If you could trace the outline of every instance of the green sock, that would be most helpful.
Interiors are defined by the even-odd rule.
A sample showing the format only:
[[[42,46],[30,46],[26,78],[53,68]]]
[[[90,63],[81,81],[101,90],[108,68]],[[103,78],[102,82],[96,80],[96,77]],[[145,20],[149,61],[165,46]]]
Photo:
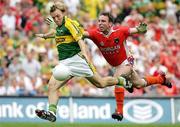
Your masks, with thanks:
[[[119,86],[120,87],[121,85],[123,88],[126,83],[126,79],[120,76],[118,78],[118,84],[115,86]]]
[[[50,104],[49,107],[49,111],[51,111],[55,113],[56,115],[57,106],[54,104]]]

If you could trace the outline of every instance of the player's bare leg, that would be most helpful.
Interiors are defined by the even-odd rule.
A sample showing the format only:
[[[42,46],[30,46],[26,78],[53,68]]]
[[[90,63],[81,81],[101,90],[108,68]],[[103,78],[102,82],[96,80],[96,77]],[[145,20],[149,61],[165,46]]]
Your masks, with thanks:
[[[108,76],[110,77],[102,77],[97,73],[95,72],[93,76],[91,77],[86,77],[86,79],[92,83],[94,85],[99,88],[104,88],[110,86],[114,86],[114,85],[119,83],[119,82],[118,78],[112,77]]]
[[[114,91],[116,103],[116,107],[115,111],[112,115],[113,120],[114,119],[118,119],[116,120],[121,121],[123,118],[123,112],[124,96],[124,88],[120,86],[116,85]],[[124,67],[127,65],[124,65],[116,67],[116,71],[114,75],[116,77],[118,77],[120,75],[126,77],[127,80],[125,81],[128,82],[129,77],[127,76],[131,75],[131,70],[130,72],[131,68],[129,67]],[[130,83],[126,83],[125,87],[129,92],[133,92],[133,87],[130,86],[130,87],[127,86],[131,84]]]
[[[65,81],[61,81],[63,82],[55,80],[56,79],[52,76],[49,82],[48,95],[49,107],[48,111],[44,110],[36,109],[35,112],[38,117],[42,119],[48,120],[52,122],[55,122],[56,120],[56,114],[57,106],[59,98],[58,92],[59,88],[60,88],[66,84],[69,79]]]
[[[161,72],[160,72],[158,76],[145,76],[145,78],[141,78],[133,68],[131,65],[125,65],[127,66],[122,66],[115,68],[117,69],[117,73],[118,73],[122,76],[126,78],[130,81],[131,81],[133,87],[137,88],[141,88],[156,84],[159,84],[167,86],[169,88],[173,87],[172,86],[170,82],[170,81],[167,80],[166,77],[165,73]]]
[[[171,88],[172,86],[170,81],[166,79],[166,77],[165,73],[161,72],[160,71],[159,75],[155,76],[145,76],[145,78],[143,78],[139,77],[139,76],[136,71],[133,70],[131,77],[131,82],[133,83],[133,87],[137,88],[141,88],[156,84],[160,84],[169,87],[167,88]]]
[[[131,93],[133,92],[133,87],[132,86],[133,84],[131,82],[132,69],[132,65],[128,64],[126,65],[121,65],[116,67],[116,71],[114,75],[116,77],[121,76],[125,78],[126,80],[126,85],[123,87],[126,88],[127,91]]]

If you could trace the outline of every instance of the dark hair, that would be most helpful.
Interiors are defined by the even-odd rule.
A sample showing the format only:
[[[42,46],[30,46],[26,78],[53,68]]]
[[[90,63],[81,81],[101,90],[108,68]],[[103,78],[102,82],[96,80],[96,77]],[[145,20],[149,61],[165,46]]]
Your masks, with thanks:
[[[114,19],[112,15],[108,12],[101,12],[99,16],[104,15],[102,16],[107,16],[109,20],[109,22],[110,22],[114,23]]]

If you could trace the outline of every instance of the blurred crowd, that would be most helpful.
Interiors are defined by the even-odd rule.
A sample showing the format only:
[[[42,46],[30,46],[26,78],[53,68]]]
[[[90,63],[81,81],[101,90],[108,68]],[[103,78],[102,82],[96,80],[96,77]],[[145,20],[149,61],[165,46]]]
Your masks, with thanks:
[[[172,81],[173,87],[170,89],[160,85],[152,86],[142,89],[135,89],[133,94],[126,92],[126,96],[176,96],[180,95],[180,0],[65,0],[64,2],[67,6],[68,16],[79,21],[85,28],[94,28],[96,24],[96,18],[101,11],[111,12],[115,20],[115,25],[123,25],[131,27],[134,27],[141,22],[146,22],[148,25],[148,32],[144,35],[134,35],[128,38],[127,42],[129,51],[135,58],[135,68],[142,77],[145,75],[156,75],[159,70],[166,72],[168,78]],[[44,22],[45,18],[49,17],[49,7],[56,1],[62,1],[64,0],[18,0],[0,0],[0,95],[5,96],[46,96],[48,92],[48,88],[47,84],[50,78],[52,68],[58,64],[58,58],[55,43],[53,39],[43,39],[34,37],[35,33],[46,33],[51,28]],[[61,89],[58,93],[64,96],[114,96],[113,87],[109,87],[104,89],[98,89],[82,78],[77,77],[69,81],[66,86]],[[88,39],[85,40],[89,48],[90,53],[90,57],[94,63],[98,72],[103,76],[113,75],[113,69],[105,60],[95,45]]]

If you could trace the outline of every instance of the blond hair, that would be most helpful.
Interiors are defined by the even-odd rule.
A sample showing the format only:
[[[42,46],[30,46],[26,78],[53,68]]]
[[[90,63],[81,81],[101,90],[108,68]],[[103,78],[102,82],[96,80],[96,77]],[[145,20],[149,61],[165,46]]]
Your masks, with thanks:
[[[65,11],[66,13],[67,7],[63,2],[58,2],[60,1],[56,2],[51,6],[50,11],[50,12],[54,12],[57,8],[58,9],[64,13]]]

